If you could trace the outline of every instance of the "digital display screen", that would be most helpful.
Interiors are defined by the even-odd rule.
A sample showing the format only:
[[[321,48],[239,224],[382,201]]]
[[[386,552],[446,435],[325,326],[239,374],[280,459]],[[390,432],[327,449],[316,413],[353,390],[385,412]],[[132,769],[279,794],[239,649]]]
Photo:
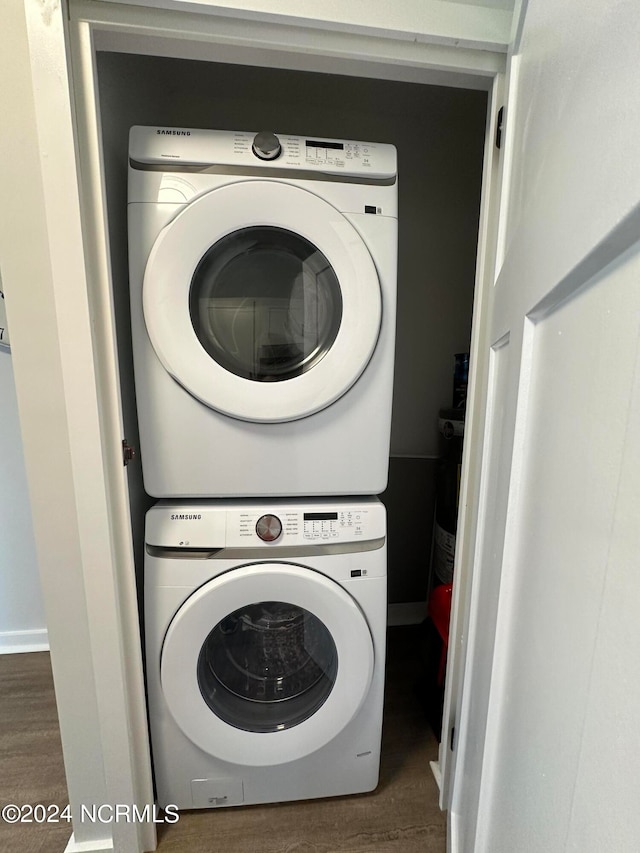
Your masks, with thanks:
[[[334,142],[318,141],[306,140],[306,147],[319,148],[338,150],[344,150],[344,145],[341,143]]]
[[[333,520],[337,520],[338,516],[338,512],[312,512],[303,514],[304,521],[316,521]]]

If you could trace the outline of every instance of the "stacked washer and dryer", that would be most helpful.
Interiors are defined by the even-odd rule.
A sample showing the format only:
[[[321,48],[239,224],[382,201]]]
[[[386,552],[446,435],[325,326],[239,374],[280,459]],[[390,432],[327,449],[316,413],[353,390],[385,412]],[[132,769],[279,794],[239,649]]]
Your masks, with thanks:
[[[382,720],[386,621],[386,518],[378,498],[387,481],[393,374],[397,252],[396,150],[392,145],[270,134],[134,126],[129,149],[129,258],[135,381],[145,490],[160,501],[147,513],[145,533],[145,621],[148,703],[158,802],[183,809],[263,803],[370,791],[378,784]]]

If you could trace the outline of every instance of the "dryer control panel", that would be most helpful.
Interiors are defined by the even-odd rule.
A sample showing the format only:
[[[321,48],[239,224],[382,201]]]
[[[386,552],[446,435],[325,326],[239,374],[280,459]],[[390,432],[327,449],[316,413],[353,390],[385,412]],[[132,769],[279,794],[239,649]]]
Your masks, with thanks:
[[[315,173],[343,176],[367,182],[394,183],[397,171],[397,151],[393,144],[279,134],[268,131],[255,132],[206,130],[200,129],[135,126],[131,128],[129,151],[131,166],[138,169],[165,164],[167,172],[208,170],[216,171],[217,166],[232,174],[238,168],[244,174],[251,174],[252,169],[257,168],[265,172],[274,171],[274,176],[283,170],[307,172],[309,178]]]
[[[386,516],[384,506],[375,498],[364,497],[359,500],[340,502],[330,499],[316,499],[314,503],[278,500],[254,502],[191,502],[178,505],[162,500],[147,513],[146,540],[148,545],[172,548],[270,548],[282,546],[297,547],[312,545],[325,546],[378,539],[386,535]]]

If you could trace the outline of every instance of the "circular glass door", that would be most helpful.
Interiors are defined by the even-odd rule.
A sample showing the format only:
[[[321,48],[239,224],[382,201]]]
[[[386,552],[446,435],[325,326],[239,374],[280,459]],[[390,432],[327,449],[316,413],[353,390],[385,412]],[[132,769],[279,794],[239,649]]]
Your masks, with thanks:
[[[195,398],[213,409],[239,419],[256,422],[282,422],[303,418],[325,408],[347,392],[363,373],[376,347],[382,316],[382,298],[376,266],[362,238],[348,219],[328,202],[303,188],[275,181],[244,180],[225,185],[200,196],[183,207],[157,237],[145,269],[142,300],[146,329],[155,353],[166,371]]]
[[[198,680],[204,701],[218,717],[234,727],[253,732],[276,732],[295,726],[312,716],[327,699],[335,683],[338,661],[335,643],[325,625],[315,616],[304,608],[285,602],[263,602],[238,609],[217,624],[203,644],[198,661]]]
[[[342,317],[342,300],[338,280],[330,263],[320,250],[298,234],[279,228],[262,226],[242,229],[221,239],[209,249],[196,268],[190,288],[190,313],[195,332],[202,346],[217,363],[237,376],[254,381],[269,382],[291,379],[313,368],[330,349],[336,338]]]
[[[339,585],[315,570],[291,564],[261,563],[239,567],[214,578],[189,596],[174,616],[164,638],[160,663],[162,691],[172,716],[185,735],[202,750],[227,762],[257,766],[285,763],[311,753],[335,737],[354,717],[367,697],[373,673],[374,646],[366,618],[355,600]]]

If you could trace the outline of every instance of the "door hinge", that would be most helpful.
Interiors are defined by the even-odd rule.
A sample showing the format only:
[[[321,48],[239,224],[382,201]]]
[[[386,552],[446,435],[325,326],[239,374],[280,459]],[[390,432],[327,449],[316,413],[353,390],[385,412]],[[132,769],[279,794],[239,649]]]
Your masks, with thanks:
[[[135,448],[129,445],[126,439],[123,439],[122,442],[123,464],[125,467],[135,458],[136,454]]]
[[[455,747],[455,726],[452,726],[450,732],[450,751],[453,751]]]
[[[503,127],[504,107],[503,105],[498,111],[497,120],[497,124],[495,144],[498,149],[501,149]]]

